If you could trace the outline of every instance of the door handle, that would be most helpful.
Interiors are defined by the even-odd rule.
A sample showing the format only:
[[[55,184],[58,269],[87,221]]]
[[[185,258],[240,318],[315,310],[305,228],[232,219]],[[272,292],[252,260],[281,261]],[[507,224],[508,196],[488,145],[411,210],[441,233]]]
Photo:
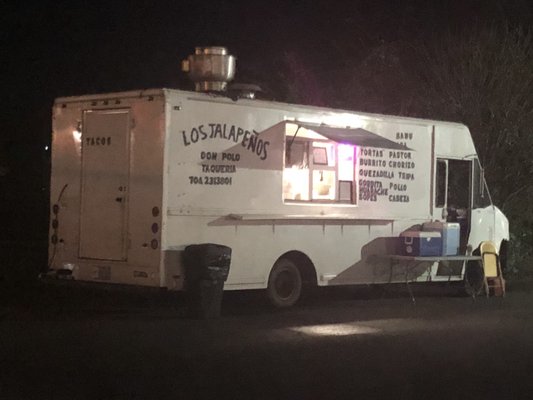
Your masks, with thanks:
[[[117,197],[116,196],[115,201],[120,203],[123,202],[123,197]]]

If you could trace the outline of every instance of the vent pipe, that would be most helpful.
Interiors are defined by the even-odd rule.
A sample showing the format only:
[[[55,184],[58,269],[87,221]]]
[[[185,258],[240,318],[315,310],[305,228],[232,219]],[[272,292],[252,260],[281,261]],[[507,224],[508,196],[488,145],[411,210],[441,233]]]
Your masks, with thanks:
[[[226,91],[228,82],[232,80],[235,74],[236,57],[228,54],[226,47],[196,47],[194,55],[189,55],[187,59],[182,61],[182,71],[188,73],[189,78],[193,81],[197,92],[222,92]]]

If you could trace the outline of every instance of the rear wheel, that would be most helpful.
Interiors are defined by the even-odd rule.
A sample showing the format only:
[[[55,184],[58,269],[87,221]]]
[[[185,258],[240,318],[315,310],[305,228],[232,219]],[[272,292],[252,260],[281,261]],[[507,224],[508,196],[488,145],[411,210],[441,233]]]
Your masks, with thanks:
[[[274,265],[270,273],[267,290],[267,294],[270,302],[277,307],[289,307],[295,304],[300,298],[302,291],[302,279],[301,274],[297,266],[290,260],[285,258],[280,258]]]

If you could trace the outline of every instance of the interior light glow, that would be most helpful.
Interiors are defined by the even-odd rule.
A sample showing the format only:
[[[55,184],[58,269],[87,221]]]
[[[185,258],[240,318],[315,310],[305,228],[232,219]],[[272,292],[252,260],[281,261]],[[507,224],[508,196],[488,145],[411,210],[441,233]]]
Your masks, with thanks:
[[[308,169],[289,168],[285,168],[283,182],[284,198],[292,200],[309,200],[309,173]]]
[[[330,125],[340,127],[349,127],[353,129],[358,128],[364,128],[366,124],[365,118],[361,116],[348,113],[342,113],[340,114],[336,114],[328,118],[324,122]]]
[[[327,138],[312,130],[303,127],[299,127],[298,123],[286,123],[286,127],[285,134],[286,136],[292,138],[288,140],[292,140],[295,135],[299,138],[303,138],[323,140],[327,140]]]
[[[352,181],[354,180],[355,160],[356,146],[344,144],[338,144],[339,170],[339,180]]]
[[[81,131],[77,130],[74,130],[72,133],[73,137],[75,141],[75,142],[79,143],[81,142],[81,138],[82,134]]]
[[[336,191],[335,184],[335,171],[321,170],[313,170],[313,199],[323,199],[334,200]]]
[[[366,334],[374,334],[379,333],[382,331],[376,328],[355,324],[328,324],[326,325],[318,325],[297,327],[289,328],[290,330],[312,336],[344,336]]]
[[[342,160],[350,161],[349,160],[353,161],[354,155],[355,154],[354,149],[355,146],[351,145],[344,144],[338,144],[339,158]]]

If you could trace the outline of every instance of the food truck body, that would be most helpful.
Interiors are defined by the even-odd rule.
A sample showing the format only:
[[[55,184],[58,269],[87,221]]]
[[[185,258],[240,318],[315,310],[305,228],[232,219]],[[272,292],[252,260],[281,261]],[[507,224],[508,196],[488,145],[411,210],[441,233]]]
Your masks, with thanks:
[[[460,245],[455,254],[474,254],[482,241],[491,240],[503,252],[509,237],[507,219],[491,202],[468,127],[454,123],[379,115],[245,99],[233,100],[220,95],[165,89],[150,90],[61,98],[54,103],[51,191],[50,268],[59,276],[84,281],[150,286],[181,290],[184,285],[183,251],[187,245],[206,243],[222,244],[232,249],[231,266],[225,289],[266,289],[282,303],[292,304],[306,285],[378,284],[414,280],[423,281],[464,280],[466,263],[445,267],[439,262],[424,263],[423,267],[410,269],[394,268],[386,255],[397,254],[400,235],[425,223],[452,220],[460,222]]]

